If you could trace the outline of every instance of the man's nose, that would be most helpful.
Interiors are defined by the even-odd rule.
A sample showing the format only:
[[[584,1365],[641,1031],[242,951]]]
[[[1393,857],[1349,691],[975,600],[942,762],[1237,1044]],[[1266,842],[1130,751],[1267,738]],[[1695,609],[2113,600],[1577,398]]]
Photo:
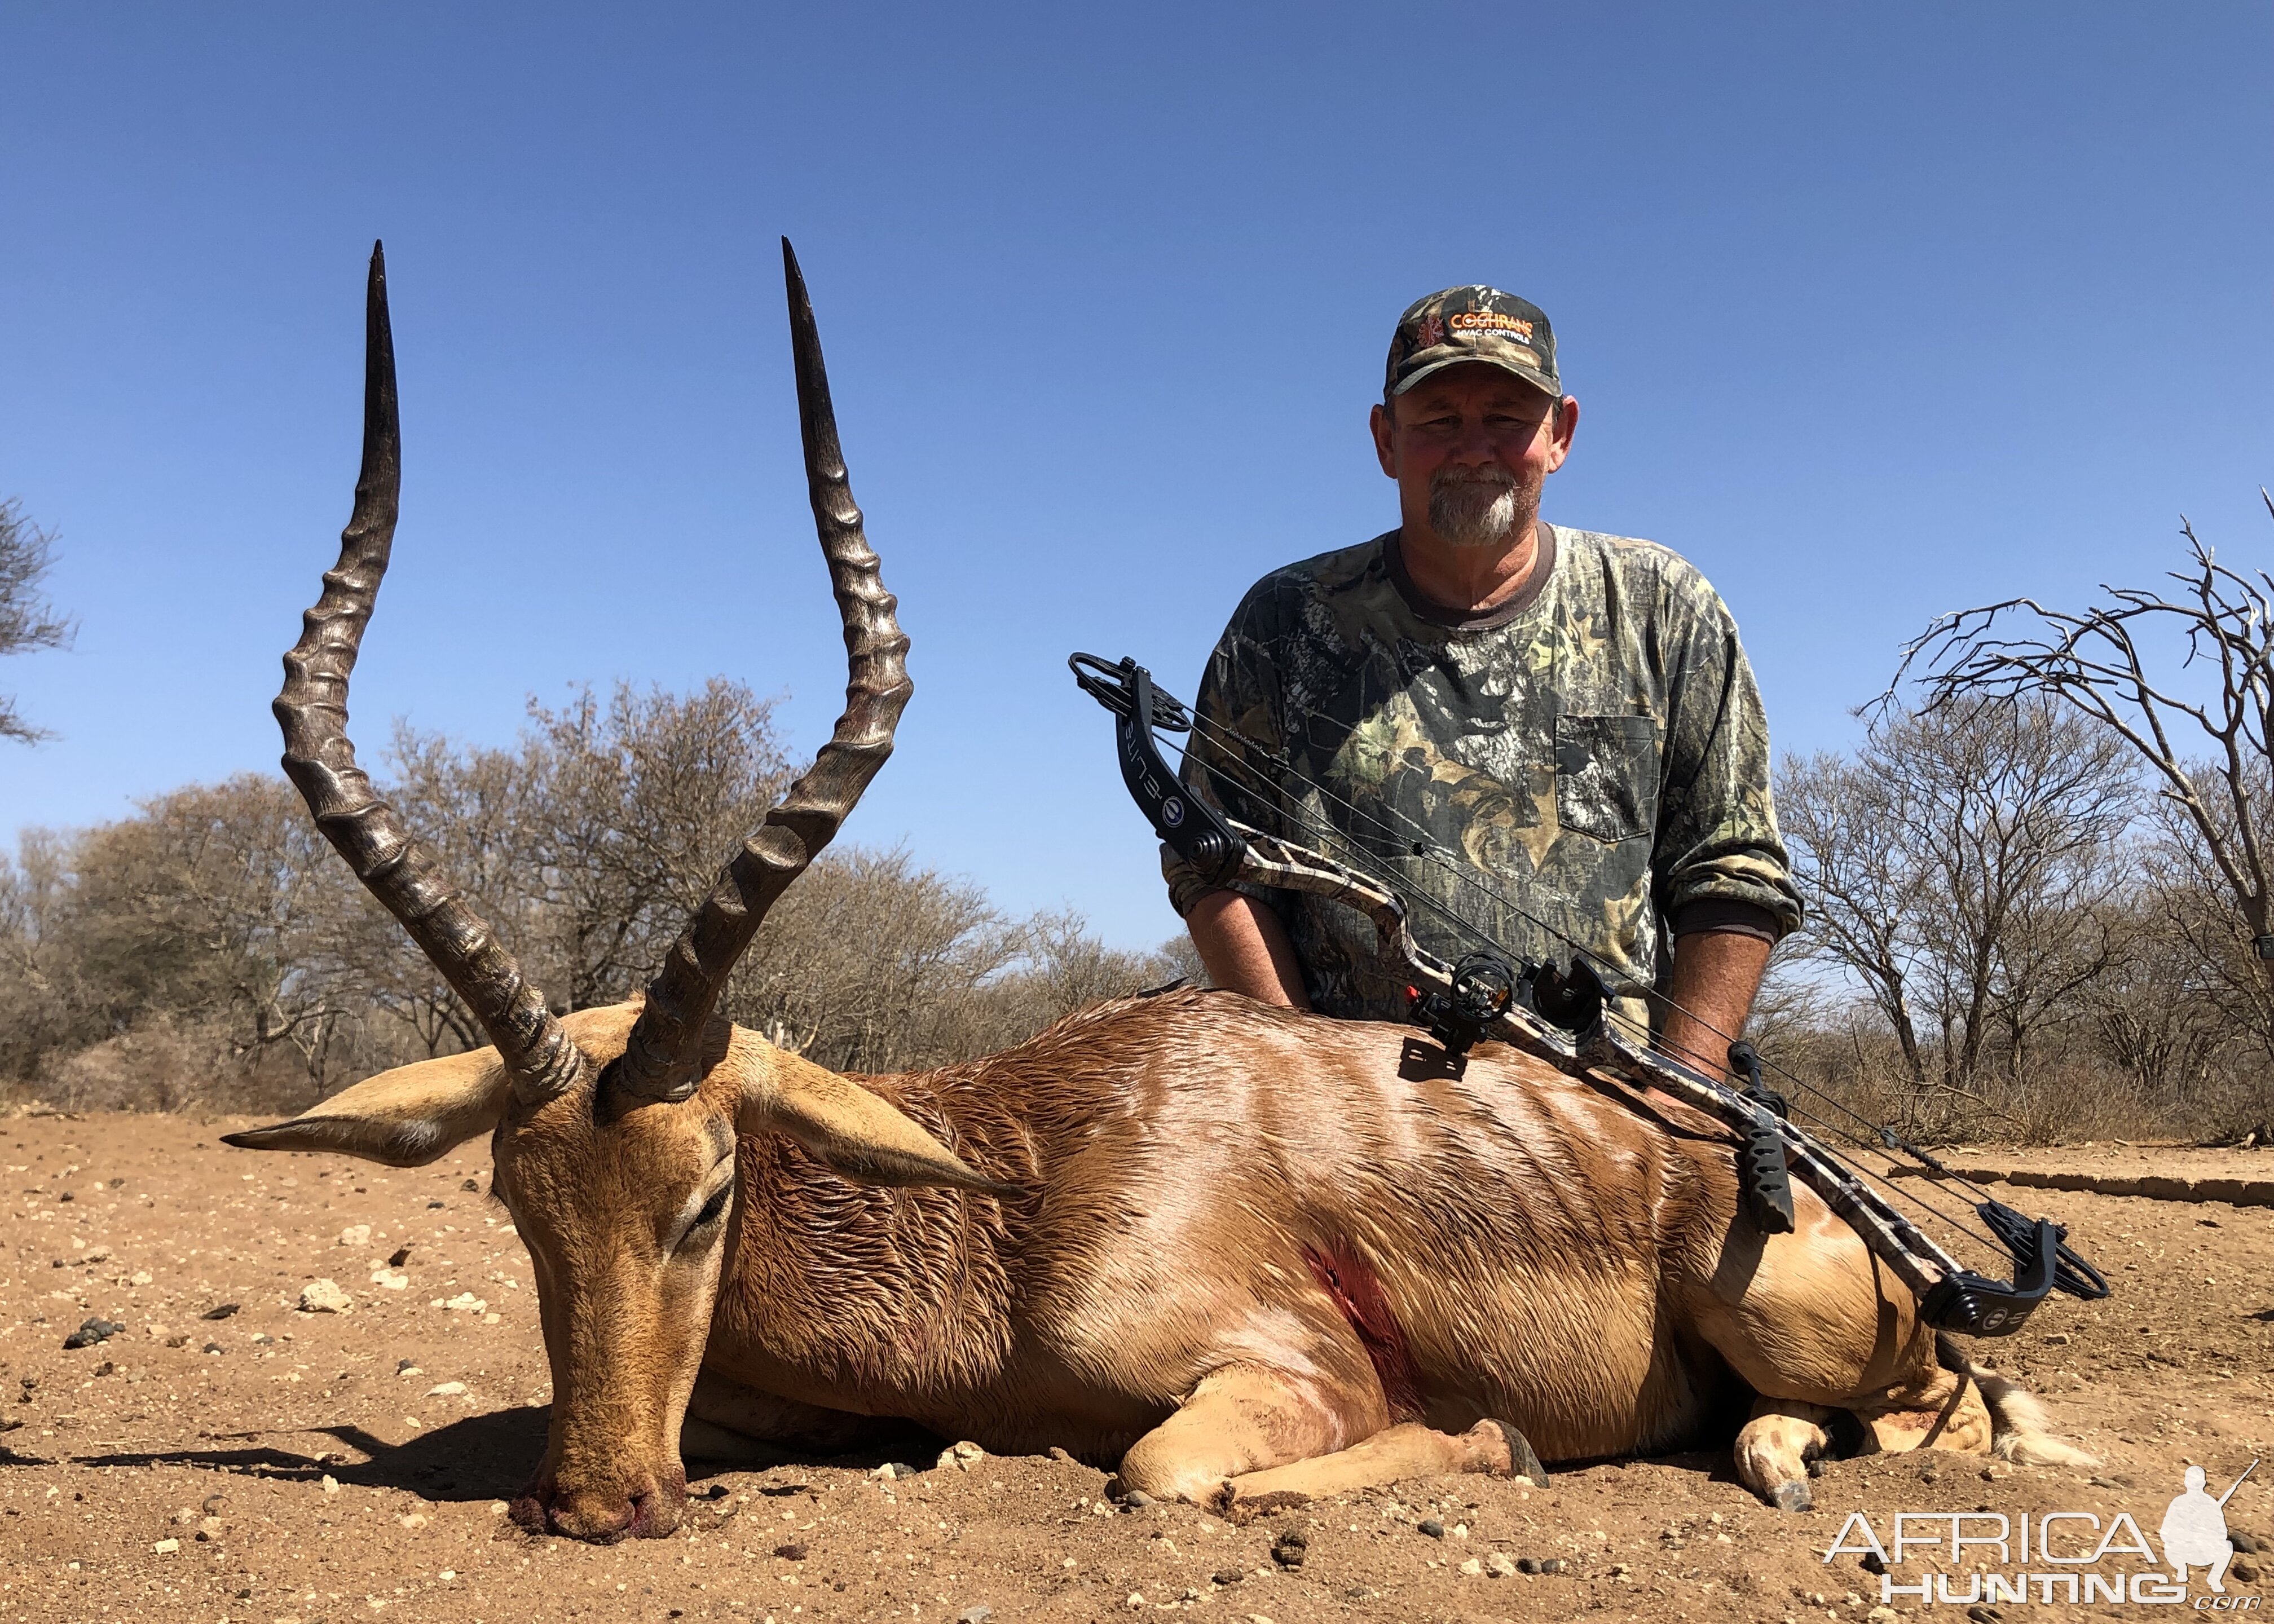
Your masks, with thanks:
[[[1447,460],[1455,465],[1472,468],[1505,467],[1501,446],[1481,421],[1464,425],[1448,448]]]

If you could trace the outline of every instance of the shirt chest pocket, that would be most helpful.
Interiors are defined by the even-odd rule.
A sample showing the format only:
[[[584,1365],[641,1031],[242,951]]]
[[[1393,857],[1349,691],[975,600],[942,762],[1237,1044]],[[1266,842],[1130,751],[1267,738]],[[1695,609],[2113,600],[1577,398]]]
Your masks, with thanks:
[[[1638,715],[1564,716],[1556,722],[1556,798],[1561,827],[1612,843],[1650,833],[1653,826],[1660,791],[1659,731],[1654,718]]]

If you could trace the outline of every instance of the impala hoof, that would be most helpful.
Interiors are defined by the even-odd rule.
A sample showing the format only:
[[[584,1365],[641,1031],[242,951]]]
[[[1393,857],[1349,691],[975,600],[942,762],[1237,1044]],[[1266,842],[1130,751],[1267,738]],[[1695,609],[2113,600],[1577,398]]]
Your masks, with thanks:
[[[1795,1479],[1777,1485],[1771,1490],[1768,1499],[1777,1508],[1788,1512],[1805,1512],[1812,1509],[1812,1495],[1806,1479]]]
[[[1523,1432],[1510,1424],[1488,1417],[1487,1424],[1497,1429],[1507,1445],[1510,1459],[1509,1476],[1526,1477],[1534,1486],[1545,1486],[1547,1480],[1547,1471],[1540,1458]]]

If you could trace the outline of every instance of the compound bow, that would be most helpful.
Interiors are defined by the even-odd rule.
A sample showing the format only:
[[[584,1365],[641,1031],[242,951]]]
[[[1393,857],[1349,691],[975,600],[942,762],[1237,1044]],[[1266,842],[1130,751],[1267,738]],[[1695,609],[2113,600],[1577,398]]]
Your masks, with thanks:
[[[1816,1192],[1917,1297],[1923,1319],[1940,1329],[1985,1336],[2013,1335],[2055,1286],[2082,1298],[2105,1297],[2109,1290],[2100,1274],[2066,1244],[2063,1227],[1986,1199],[1975,1210],[2016,1265],[2010,1282],[1969,1271],[1822,1144],[1788,1119],[1783,1100],[1761,1086],[1761,1060],[1747,1042],[1731,1044],[1731,1070],[1748,1079],[1743,1090],[1622,1034],[1609,1022],[1605,986],[1576,951],[1569,969],[1518,959],[1490,945],[1450,964],[1414,942],[1404,902],[1392,886],[1318,852],[1232,820],[1181,783],[1163,757],[1155,732],[1192,733],[1193,716],[1130,658],[1115,664],[1080,652],[1068,659],[1079,686],[1115,716],[1118,760],[1126,786],[1161,839],[1210,884],[1246,883],[1310,894],[1357,909],[1374,923],[1381,951],[1410,976],[1412,1013],[1456,1064],[1477,1041],[1496,1039],[1574,1076],[1611,1077],[1638,1088],[1654,1087],[1726,1125],[1736,1134],[1740,1184],[1750,1215],[1765,1233],[1788,1233],[1795,1225],[1789,1180],[1794,1175]],[[1915,1154],[1929,1175],[1949,1176],[1941,1164],[1883,1128],[1886,1145]],[[1273,763],[1303,782],[1283,757]]]

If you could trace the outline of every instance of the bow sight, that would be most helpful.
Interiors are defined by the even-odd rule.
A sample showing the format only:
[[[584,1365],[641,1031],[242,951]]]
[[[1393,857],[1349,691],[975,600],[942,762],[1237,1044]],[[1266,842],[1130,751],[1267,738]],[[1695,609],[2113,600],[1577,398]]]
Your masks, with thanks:
[[[1413,942],[1404,899],[1378,876],[1231,819],[1179,780],[1163,758],[1156,733],[1193,734],[1197,723],[1185,705],[1158,690],[1144,666],[1077,653],[1068,660],[1079,686],[1116,717],[1118,754],[1125,783],[1160,838],[1207,881],[1300,891],[1352,906],[1374,922],[1382,952],[1406,971],[1413,1016],[1457,1062],[1480,1041],[1502,1041],[1573,1076],[1608,1079],[1672,1097],[1727,1126],[1735,1137],[1738,1181],[1748,1216],[1764,1234],[1791,1232],[1796,1223],[1789,1181],[1795,1177],[1812,1189],[1915,1293],[1924,1321],[1942,1329],[1980,1335],[2012,1335],[2054,1287],[2084,1298],[2105,1297],[2109,1290],[2097,1271],[2065,1244],[2066,1231],[2048,1218],[2031,1219],[1994,1199],[1979,1201],[1974,1210],[2016,1264],[2010,1283],[1969,1272],[1819,1141],[1791,1122],[1785,1101],[1762,1086],[1760,1062],[1749,1043],[1731,1045],[1730,1070],[1747,1080],[1743,1090],[1618,1033],[1610,1019],[1607,992],[1576,943],[1570,969],[1532,964],[1490,944],[1450,964]],[[1930,1177],[1953,1177],[1930,1156],[1912,1152]],[[1271,763],[1291,783],[1308,783],[1284,757]],[[1910,1152],[1907,1143],[1883,1129],[1888,1148]]]

